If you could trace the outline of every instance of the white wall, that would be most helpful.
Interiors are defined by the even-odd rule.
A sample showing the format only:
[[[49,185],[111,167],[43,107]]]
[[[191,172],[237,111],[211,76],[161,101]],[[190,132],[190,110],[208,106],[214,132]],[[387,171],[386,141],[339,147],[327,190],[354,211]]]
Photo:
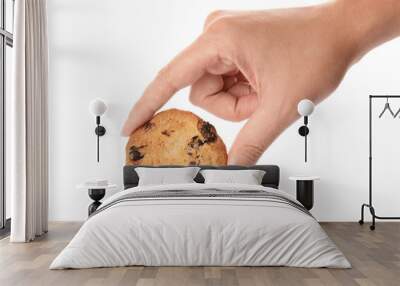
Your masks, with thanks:
[[[105,177],[121,186],[125,139],[119,136],[121,126],[131,106],[140,96],[143,89],[161,67],[200,33],[205,18],[209,12],[215,9],[260,9],[317,3],[321,1],[209,0],[186,1],[172,0],[133,1],[123,0],[48,0],[50,52],[50,204],[50,220],[83,220],[86,216],[87,206],[90,202],[85,191],[75,189],[75,185],[89,178]],[[302,174],[319,175],[323,179],[316,184],[316,200],[313,213],[320,221],[358,220],[360,204],[368,198],[368,93],[400,93],[400,39],[389,43],[372,52],[350,71],[334,95],[320,105],[310,119],[310,162],[306,166],[303,162],[303,139],[296,133],[300,121],[288,129],[269,149],[260,160],[259,164],[279,164],[281,168],[281,188],[293,193],[295,184],[287,179],[289,175]],[[380,132],[376,134],[377,141],[375,149],[377,158],[375,200],[379,215],[395,215],[400,201],[398,168],[400,160],[400,119],[379,121]],[[187,98],[188,90],[182,90],[165,107],[178,107],[191,110],[214,124],[227,145],[230,146],[241,125],[224,121],[190,105]],[[108,132],[101,140],[101,164],[96,163],[95,152],[94,118],[88,113],[88,103],[97,96],[107,101],[109,109],[102,120]],[[384,102],[380,102],[375,114],[383,107]],[[395,106],[400,107],[400,101]]]

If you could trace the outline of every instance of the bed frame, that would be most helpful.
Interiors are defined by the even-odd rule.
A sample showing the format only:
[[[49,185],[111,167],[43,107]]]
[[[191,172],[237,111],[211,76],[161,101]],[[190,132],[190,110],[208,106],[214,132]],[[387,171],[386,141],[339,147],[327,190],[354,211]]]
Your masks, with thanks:
[[[262,180],[262,185],[267,187],[271,187],[277,189],[279,188],[280,172],[278,165],[266,165],[244,166],[230,165],[228,166],[198,166],[202,169],[209,169],[232,170],[250,170],[248,169],[262,170],[267,171]],[[134,168],[141,167],[157,167],[180,168],[186,166],[173,166],[170,165],[166,166],[125,166],[123,172],[124,189],[135,187],[138,185],[139,179],[137,174]],[[200,173],[195,177],[195,181],[199,183],[204,183],[204,179]]]

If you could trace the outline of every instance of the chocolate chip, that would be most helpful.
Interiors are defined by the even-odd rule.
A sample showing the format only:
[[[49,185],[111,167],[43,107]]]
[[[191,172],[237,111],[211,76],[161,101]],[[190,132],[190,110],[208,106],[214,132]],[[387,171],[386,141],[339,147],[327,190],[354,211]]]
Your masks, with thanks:
[[[145,131],[149,131],[151,129],[156,125],[150,121],[149,121],[145,123],[144,126],[143,125]]]
[[[146,145],[136,146],[132,145],[129,150],[129,158],[134,161],[136,161],[141,160],[144,156],[145,155],[140,152],[140,149],[146,147]]]
[[[189,146],[194,149],[197,149],[205,143],[197,136],[194,136],[189,143]]]
[[[217,134],[216,130],[213,125],[212,125],[208,122],[202,121],[204,120],[199,120],[198,125],[197,127],[204,138],[204,143],[211,143],[216,141],[217,139]]]
[[[171,134],[175,131],[173,130],[165,130],[161,132],[161,134],[167,136],[167,137],[171,136]]]
[[[198,164],[194,161],[192,161],[188,163],[190,164],[188,165],[194,165]]]

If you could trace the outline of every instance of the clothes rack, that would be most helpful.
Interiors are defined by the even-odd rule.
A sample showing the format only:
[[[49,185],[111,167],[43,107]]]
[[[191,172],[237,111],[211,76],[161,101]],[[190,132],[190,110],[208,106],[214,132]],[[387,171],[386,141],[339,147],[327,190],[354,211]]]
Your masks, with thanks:
[[[388,220],[400,220],[400,217],[378,216],[375,211],[373,204],[372,195],[372,164],[373,162],[372,153],[372,104],[374,99],[378,99],[385,98],[389,99],[392,98],[396,98],[400,99],[400,95],[370,95],[369,98],[369,200],[368,204],[366,203],[362,204],[361,209],[361,219],[358,221],[361,226],[364,222],[364,209],[365,207],[369,208],[372,218],[372,225],[370,225],[370,230],[375,230],[375,219]]]

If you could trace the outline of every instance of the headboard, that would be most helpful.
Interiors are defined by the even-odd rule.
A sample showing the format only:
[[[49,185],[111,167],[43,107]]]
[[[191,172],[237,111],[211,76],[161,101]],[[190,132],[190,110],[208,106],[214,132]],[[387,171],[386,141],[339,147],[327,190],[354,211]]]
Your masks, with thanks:
[[[246,167],[248,166],[227,165],[229,166],[197,166],[203,169],[210,169],[233,170],[246,170],[250,169],[261,170],[267,171],[263,178],[262,183],[263,186],[270,187],[278,189],[279,185],[280,173],[279,167],[276,165],[257,165]],[[184,166],[173,166],[169,165],[167,166],[124,166],[123,174],[124,188],[125,189],[134,187],[138,185],[139,178],[135,170],[136,167],[158,167],[175,168],[186,167]],[[195,177],[195,181],[199,183],[204,183],[204,179],[200,173]]]

